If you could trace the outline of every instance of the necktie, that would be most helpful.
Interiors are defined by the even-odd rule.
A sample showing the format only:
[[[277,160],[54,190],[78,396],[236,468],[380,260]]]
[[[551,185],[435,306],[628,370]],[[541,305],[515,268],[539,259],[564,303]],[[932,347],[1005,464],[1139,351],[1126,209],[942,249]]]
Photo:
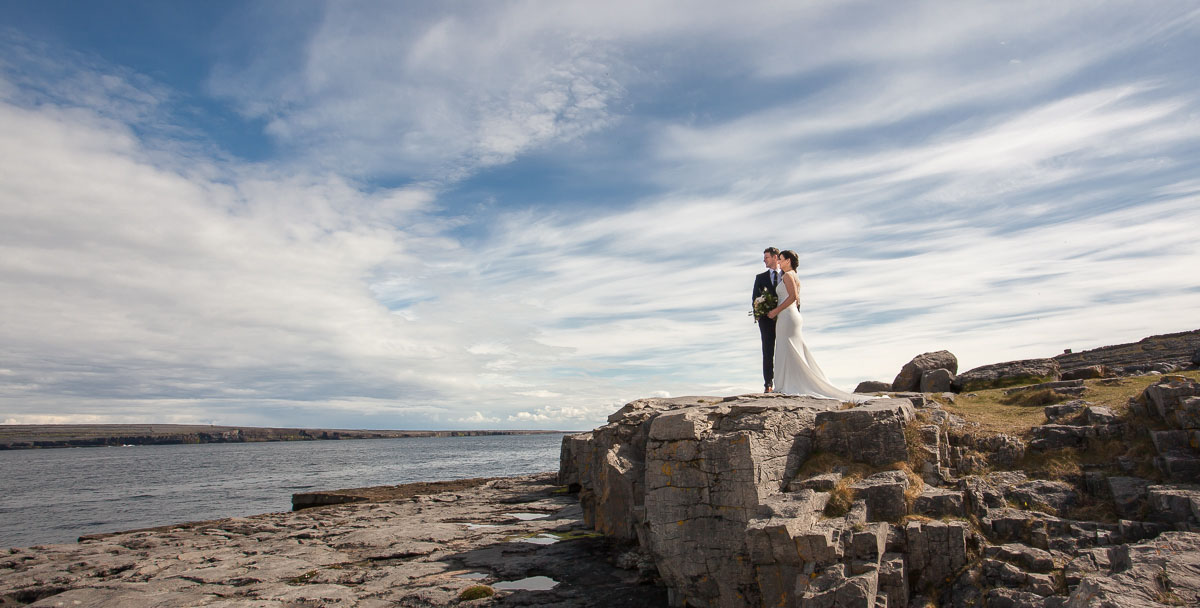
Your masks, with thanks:
[[[777,275],[775,270],[771,270],[771,278],[773,286],[777,285],[778,281]]]

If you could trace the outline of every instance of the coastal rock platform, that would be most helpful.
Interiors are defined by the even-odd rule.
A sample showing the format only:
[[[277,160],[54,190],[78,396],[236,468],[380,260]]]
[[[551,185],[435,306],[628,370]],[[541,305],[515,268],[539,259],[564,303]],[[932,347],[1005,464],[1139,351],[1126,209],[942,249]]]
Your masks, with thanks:
[[[195,606],[272,608],[321,606],[356,607],[473,605],[504,606],[666,606],[666,593],[627,545],[588,531],[576,498],[555,485],[554,473],[489,480],[473,487],[380,502],[356,503],[88,537],[78,543],[16,548],[0,553],[0,607],[22,606],[157,607]],[[473,601],[459,601],[460,592],[479,584],[496,589],[493,596]]]

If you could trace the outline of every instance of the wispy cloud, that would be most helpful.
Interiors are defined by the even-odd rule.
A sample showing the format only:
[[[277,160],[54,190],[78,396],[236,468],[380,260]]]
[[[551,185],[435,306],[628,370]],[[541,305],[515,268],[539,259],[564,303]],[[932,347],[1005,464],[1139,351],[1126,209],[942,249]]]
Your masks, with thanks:
[[[799,251],[806,336],[824,370],[847,389],[862,379],[889,379],[914,354],[947,347],[968,367],[1193,328],[1200,300],[1194,227],[1200,223],[1195,114],[1199,95],[1180,50],[1195,51],[1195,10],[927,3],[873,8],[871,20],[854,4],[679,5],[510,2],[461,10],[370,5],[250,7],[231,25],[206,85],[218,101],[231,104],[277,150],[252,162],[240,159],[182,115],[193,100],[128,66],[12,36],[6,38],[0,97],[0,417],[9,422],[142,420],[361,427],[592,427],[626,400],[655,395],[722,395],[758,387],[758,334],[748,315],[750,281],[766,244]],[[613,186],[605,206],[592,203],[583,174]],[[282,19],[288,31],[266,27],[262,45],[242,35]],[[548,181],[564,183],[562,199],[536,196]]]

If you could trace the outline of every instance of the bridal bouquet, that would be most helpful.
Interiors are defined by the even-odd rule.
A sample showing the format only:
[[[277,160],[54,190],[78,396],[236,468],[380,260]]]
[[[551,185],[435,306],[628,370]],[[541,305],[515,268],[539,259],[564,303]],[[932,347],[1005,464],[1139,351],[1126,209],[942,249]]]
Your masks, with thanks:
[[[763,288],[762,294],[755,298],[752,311],[749,314],[754,317],[756,323],[760,318],[766,315],[778,305],[778,299],[777,295],[767,288]]]

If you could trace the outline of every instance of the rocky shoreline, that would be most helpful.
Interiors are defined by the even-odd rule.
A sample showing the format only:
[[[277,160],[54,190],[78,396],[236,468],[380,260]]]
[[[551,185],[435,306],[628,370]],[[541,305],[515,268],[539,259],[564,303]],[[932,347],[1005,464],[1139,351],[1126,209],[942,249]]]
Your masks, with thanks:
[[[829,400],[761,394],[640,400],[629,403],[592,432],[564,436],[559,473],[296,494],[292,511],[84,537],[77,543],[18,548],[0,554],[0,606],[96,606],[361,607],[480,605],[517,606],[796,606],[808,608],[1046,608],[1200,606],[1200,350],[1193,350],[1199,330],[1055,358],[1001,363],[957,373],[957,359],[945,351],[920,355],[907,365],[878,400],[854,408]],[[989,430],[954,413],[979,396],[964,391],[980,391],[1043,418],[1011,434]],[[1130,385],[1120,404],[1087,400]]]
[[[272,607],[345,606],[361,607],[474,605],[527,606],[649,607],[666,605],[666,589],[653,583],[652,567],[626,544],[592,532],[584,524],[576,496],[565,493],[553,473],[476,481],[448,491],[440,484],[393,486],[391,496],[376,487],[372,501],[86,537],[78,543],[12,549],[0,554],[0,607],[87,606],[91,607],[166,606]],[[458,599],[465,589],[484,585],[495,594],[472,602]]]

